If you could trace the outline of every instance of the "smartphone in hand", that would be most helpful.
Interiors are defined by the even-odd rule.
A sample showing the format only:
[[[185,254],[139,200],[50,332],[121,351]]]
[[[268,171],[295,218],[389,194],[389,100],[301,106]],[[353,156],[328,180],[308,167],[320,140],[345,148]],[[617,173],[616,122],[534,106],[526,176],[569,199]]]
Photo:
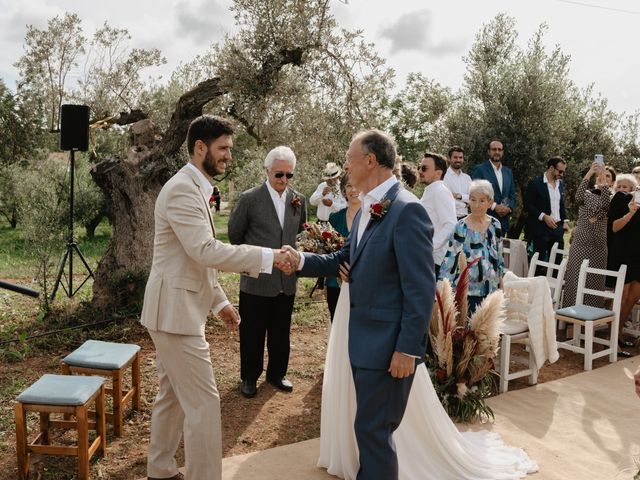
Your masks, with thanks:
[[[598,164],[599,165],[604,166],[605,162],[604,163],[604,158],[603,154],[595,154],[594,157],[594,162]]]

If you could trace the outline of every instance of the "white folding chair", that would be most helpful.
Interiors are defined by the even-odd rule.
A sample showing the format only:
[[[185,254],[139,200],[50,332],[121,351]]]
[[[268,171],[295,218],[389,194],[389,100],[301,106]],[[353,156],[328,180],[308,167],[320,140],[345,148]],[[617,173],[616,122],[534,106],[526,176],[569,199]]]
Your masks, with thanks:
[[[528,358],[511,357],[511,346],[515,343],[529,345],[528,313],[531,309],[533,300],[530,290],[529,283],[523,279],[504,283],[503,287],[506,300],[506,319],[500,326],[501,339],[498,371],[500,376],[500,393],[507,392],[509,380],[529,376],[529,385],[537,384],[538,371],[533,353],[533,349],[529,348]],[[513,372],[509,371],[512,359],[518,363],[525,364],[527,368]]]
[[[535,252],[531,260],[527,277],[530,278],[535,277],[535,273],[538,267],[546,268],[546,276],[551,292],[554,310],[560,307],[561,294],[562,294],[564,282],[564,278],[568,262],[568,258],[564,257],[559,265],[552,262],[551,261],[547,262],[539,260],[539,253]],[[557,246],[557,243],[553,245]]]
[[[580,267],[576,300],[576,305],[556,310],[556,320],[573,324],[573,337],[563,342],[558,342],[557,346],[584,355],[584,370],[591,371],[593,360],[608,355],[610,363],[617,362],[617,352],[618,332],[620,317],[621,300],[627,266],[621,265],[619,272],[589,267],[589,260],[585,259]],[[602,291],[586,288],[587,275],[600,275],[616,277],[615,291]],[[583,304],[585,294],[600,297],[613,299],[613,310],[589,306]],[[593,336],[596,325],[604,325],[611,322],[611,332],[609,340]],[[607,347],[597,352],[593,351],[594,343]],[[584,346],[580,345],[584,340]]]

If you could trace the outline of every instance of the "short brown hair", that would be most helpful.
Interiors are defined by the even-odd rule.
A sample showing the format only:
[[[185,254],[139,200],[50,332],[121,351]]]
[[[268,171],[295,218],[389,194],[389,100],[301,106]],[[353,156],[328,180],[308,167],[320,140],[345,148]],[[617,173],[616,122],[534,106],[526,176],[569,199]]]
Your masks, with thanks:
[[[193,120],[189,126],[187,134],[187,147],[189,155],[193,155],[196,141],[201,140],[207,145],[223,135],[231,135],[235,132],[230,122],[223,118],[211,115],[201,115]]]

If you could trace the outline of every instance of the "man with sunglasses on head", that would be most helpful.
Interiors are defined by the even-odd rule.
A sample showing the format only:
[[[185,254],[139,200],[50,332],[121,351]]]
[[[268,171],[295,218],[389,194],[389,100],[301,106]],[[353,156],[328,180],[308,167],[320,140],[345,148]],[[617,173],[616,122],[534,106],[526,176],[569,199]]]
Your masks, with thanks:
[[[567,214],[564,202],[564,184],[562,180],[567,166],[565,161],[560,157],[551,157],[547,163],[547,169],[543,174],[532,179],[528,184],[524,199],[524,206],[528,215],[525,227],[525,236],[530,242],[530,253],[538,252],[540,260],[548,262],[550,252],[554,243],[558,242],[560,250],[564,245],[563,235],[569,230]]]
[[[260,274],[258,279],[243,275],[240,281],[239,309],[241,320],[240,329],[241,394],[249,399],[257,394],[257,381],[262,374],[265,338],[267,342],[268,360],[265,379],[276,388],[286,392],[292,391],[293,385],[286,377],[290,348],[290,326],[296,290],[296,277],[283,275],[281,271],[274,271],[270,274]],[[278,146],[269,152],[264,161],[267,179],[263,184],[246,191],[240,197],[230,217],[228,225],[228,236],[232,244],[246,244],[279,249],[283,245],[289,245],[295,248],[296,235],[302,230],[307,218],[305,198],[288,186],[293,177],[296,161],[295,153],[287,146]]]
[[[442,180],[447,168],[446,160],[438,154],[426,152],[418,167],[419,181],[426,186],[420,201],[426,210],[433,225],[433,255],[435,267],[436,279],[439,274],[441,264],[445,256],[450,235],[454,230],[457,221],[454,196]]]

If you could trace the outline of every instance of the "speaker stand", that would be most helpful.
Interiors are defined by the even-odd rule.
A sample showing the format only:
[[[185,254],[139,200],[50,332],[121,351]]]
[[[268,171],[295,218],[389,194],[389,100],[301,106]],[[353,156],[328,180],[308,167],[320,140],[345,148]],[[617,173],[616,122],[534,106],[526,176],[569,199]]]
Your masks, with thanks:
[[[69,165],[70,163],[70,187],[69,206],[68,229],[68,241],[59,266],[58,271],[50,299],[51,301],[55,298],[57,291],[60,285],[66,293],[70,299],[84,285],[89,278],[93,278],[93,274],[91,269],[74,240],[73,228],[74,224],[73,218],[74,208],[74,173],[75,169],[74,154],[74,150],[70,150]],[[73,290],[73,258],[74,250],[87,270],[88,274],[77,288]],[[67,285],[62,281],[62,277],[68,259],[68,266]]]

